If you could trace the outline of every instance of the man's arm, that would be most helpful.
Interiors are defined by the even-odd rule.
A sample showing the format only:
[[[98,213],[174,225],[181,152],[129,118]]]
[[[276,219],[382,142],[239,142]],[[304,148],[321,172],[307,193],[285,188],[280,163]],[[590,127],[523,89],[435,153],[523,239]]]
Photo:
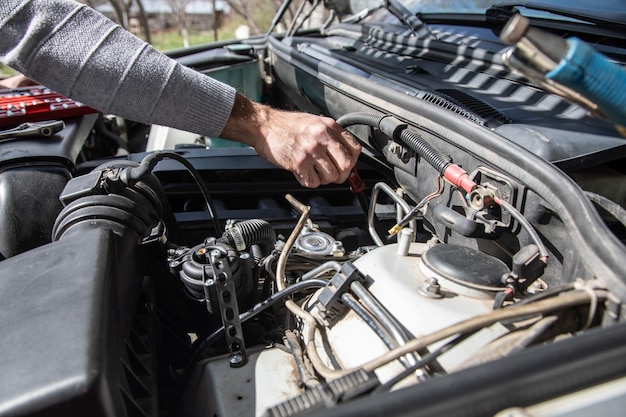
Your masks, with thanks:
[[[57,92],[101,111],[144,123],[165,125],[211,137],[220,136],[253,146],[260,155],[275,165],[292,171],[303,186],[312,187],[333,182],[344,182],[361,149],[355,139],[331,119],[305,113],[280,111],[251,101],[235,92],[234,88],[177,63],[89,7],[71,0],[1,0],[0,5],[0,59],[30,78]]]
[[[211,137],[218,135],[223,128],[231,111],[235,93],[234,88],[184,66],[166,56],[104,16],[83,4],[70,0],[1,0],[0,5],[0,58],[6,64],[39,83],[61,94],[104,112],[147,124],[161,124]]]

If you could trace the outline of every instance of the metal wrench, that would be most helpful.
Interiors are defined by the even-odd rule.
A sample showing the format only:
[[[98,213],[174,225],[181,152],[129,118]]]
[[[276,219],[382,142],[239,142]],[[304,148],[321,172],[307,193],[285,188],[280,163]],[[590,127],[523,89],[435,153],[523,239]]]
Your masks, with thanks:
[[[0,131],[0,140],[9,139],[19,137],[49,137],[62,130],[65,126],[64,122],[60,120],[55,120],[49,121],[35,123],[31,122],[23,123],[14,128],[2,131]]]

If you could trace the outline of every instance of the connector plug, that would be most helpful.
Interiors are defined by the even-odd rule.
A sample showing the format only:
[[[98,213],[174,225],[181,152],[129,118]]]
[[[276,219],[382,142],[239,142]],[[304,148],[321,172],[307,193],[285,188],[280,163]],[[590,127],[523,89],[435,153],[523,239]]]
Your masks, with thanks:
[[[319,312],[319,316],[326,325],[330,326],[343,312],[346,308],[341,301],[341,296],[349,290],[352,282],[357,281],[367,287],[371,283],[371,279],[364,275],[350,262],[345,262],[342,266],[341,270],[335,274],[326,287],[324,287],[319,295],[315,304]]]

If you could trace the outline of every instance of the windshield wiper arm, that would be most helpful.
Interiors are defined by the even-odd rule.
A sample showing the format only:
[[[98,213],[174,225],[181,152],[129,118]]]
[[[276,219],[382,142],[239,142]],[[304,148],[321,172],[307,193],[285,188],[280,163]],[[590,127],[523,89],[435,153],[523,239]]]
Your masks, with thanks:
[[[384,7],[388,10],[403,23],[410,28],[411,32],[418,38],[434,38],[433,34],[425,23],[421,21],[418,17],[396,0],[384,0]]]

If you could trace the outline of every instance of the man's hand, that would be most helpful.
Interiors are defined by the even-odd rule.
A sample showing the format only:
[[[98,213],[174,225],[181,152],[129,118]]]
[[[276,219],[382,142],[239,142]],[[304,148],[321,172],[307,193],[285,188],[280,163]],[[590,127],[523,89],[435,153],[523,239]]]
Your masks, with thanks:
[[[36,83],[25,76],[21,74],[19,74],[0,80],[0,89],[10,89],[22,87],[24,86],[35,85]]]
[[[259,155],[273,164],[293,172],[300,184],[311,188],[330,183],[342,183],[347,179],[353,166],[356,164],[361,147],[351,134],[332,119],[301,112],[290,112],[278,110],[253,102],[238,94],[230,117],[221,135],[225,138],[235,140],[253,146]]]

